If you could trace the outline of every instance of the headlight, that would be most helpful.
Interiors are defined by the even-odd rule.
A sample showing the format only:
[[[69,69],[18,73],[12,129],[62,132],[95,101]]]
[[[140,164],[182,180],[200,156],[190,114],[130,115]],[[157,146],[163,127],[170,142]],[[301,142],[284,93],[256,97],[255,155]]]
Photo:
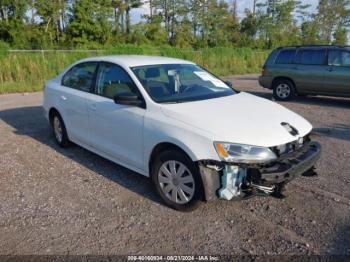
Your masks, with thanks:
[[[254,146],[239,144],[225,143],[219,142],[215,142],[214,145],[217,152],[221,160],[228,162],[239,163],[263,163],[271,161],[277,159],[275,153],[268,148],[264,147]]]

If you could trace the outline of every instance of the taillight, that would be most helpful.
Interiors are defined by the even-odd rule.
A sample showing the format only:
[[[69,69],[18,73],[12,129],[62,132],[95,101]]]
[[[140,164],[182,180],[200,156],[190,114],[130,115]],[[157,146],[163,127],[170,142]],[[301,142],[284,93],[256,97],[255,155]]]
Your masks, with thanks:
[[[266,76],[268,72],[267,71],[266,67],[264,66],[262,69],[261,75],[264,76]]]

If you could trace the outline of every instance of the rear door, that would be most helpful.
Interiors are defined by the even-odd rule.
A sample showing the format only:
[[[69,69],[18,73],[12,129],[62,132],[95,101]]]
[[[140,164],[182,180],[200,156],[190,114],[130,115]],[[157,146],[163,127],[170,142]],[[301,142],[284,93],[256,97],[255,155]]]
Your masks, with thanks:
[[[325,89],[324,78],[326,67],[326,48],[322,47],[310,47],[306,48],[300,48],[297,53],[296,58],[296,63],[295,67],[296,71],[293,79],[296,84],[297,89],[299,93],[316,93],[321,91]]]
[[[295,57],[297,49],[295,48],[285,48],[281,50],[280,50],[274,62],[274,65],[269,68],[268,69],[269,74],[271,74],[276,77],[277,76],[282,76],[292,78],[293,80],[297,72],[297,69],[295,63]]]
[[[62,116],[66,126],[69,138],[77,142],[81,142],[85,144],[89,142],[87,102],[87,97],[91,96],[93,91],[94,75],[97,68],[97,62],[85,62],[75,66],[68,71],[62,79],[61,88],[62,91],[59,99],[63,109]]]
[[[350,50],[338,48],[330,48],[328,52],[328,65],[325,71],[325,86],[324,91],[327,93],[337,95],[350,95]]]

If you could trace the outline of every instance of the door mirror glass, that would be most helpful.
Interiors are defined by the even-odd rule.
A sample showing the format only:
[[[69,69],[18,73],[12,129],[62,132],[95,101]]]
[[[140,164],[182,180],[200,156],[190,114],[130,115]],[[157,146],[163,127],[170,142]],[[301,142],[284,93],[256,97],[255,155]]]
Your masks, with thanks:
[[[119,93],[114,96],[114,101],[116,104],[133,106],[140,107],[144,108],[145,106],[143,101],[135,94],[131,92],[121,92],[123,93]]]

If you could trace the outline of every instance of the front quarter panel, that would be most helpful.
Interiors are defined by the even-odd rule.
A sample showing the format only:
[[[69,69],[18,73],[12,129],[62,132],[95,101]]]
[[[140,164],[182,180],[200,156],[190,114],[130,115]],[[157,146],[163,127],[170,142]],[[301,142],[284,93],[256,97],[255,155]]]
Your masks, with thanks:
[[[208,159],[220,161],[213,145],[213,137],[211,134],[199,129],[193,127],[177,120],[169,118],[162,114],[159,108],[153,112],[148,110],[144,124],[144,133],[145,155],[144,159],[145,166],[145,170],[148,170],[148,166],[153,149],[160,143],[171,143],[181,148],[194,161]]]

